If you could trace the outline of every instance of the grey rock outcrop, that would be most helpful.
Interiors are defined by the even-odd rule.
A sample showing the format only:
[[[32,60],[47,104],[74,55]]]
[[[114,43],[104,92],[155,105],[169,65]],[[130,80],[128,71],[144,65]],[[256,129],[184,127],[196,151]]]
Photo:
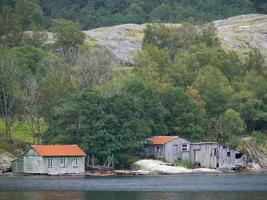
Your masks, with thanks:
[[[8,152],[2,151],[4,152],[0,152],[0,171],[1,171],[5,172],[11,168],[11,161],[15,159],[16,157],[12,154]]]
[[[223,20],[219,20],[214,22],[218,32],[218,36],[220,40],[222,45],[225,49],[234,50],[240,52],[245,55],[247,55],[251,48],[258,48],[265,59],[265,65],[267,61],[267,15],[252,14],[250,15],[244,15],[233,17]]]
[[[223,47],[227,50],[235,50],[243,54],[243,55],[247,55],[251,47],[255,47],[259,48],[261,52],[265,59],[265,63],[267,63],[267,15],[253,14],[248,15],[244,15],[233,17],[223,20],[213,21],[218,31],[218,36],[221,41]],[[99,45],[103,46],[109,50],[114,56],[124,64],[129,65],[134,65],[133,56],[135,52],[141,49],[142,45],[142,41],[144,36],[143,31],[146,25],[144,24],[140,25],[134,24],[125,24],[116,26],[99,28],[91,30],[85,32],[89,37],[94,39]],[[180,26],[180,24],[167,24],[170,26]]]
[[[145,25],[130,24],[123,24],[125,25],[120,25],[116,26],[99,28],[88,31],[85,31],[85,33],[96,40],[99,45],[103,46],[109,50],[116,58],[124,64],[128,65],[132,65],[134,64],[133,60],[133,56],[136,51],[140,49],[141,49],[142,45],[143,35],[143,31],[145,27]]]

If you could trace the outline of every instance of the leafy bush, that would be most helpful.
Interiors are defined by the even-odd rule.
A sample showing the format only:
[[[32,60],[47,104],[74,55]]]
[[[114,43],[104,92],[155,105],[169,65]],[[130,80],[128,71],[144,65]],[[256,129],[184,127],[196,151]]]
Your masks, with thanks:
[[[194,164],[192,162],[184,160],[182,160],[178,159],[174,161],[175,165],[178,166],[179,166],[191,169],[194,168]]]

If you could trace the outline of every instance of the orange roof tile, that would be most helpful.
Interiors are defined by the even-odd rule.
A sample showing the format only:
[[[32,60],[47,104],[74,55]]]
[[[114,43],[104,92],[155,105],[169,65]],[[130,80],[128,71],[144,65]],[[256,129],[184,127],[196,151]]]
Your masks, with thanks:
[[[162,145],[160,144],[165,144],[178,137],[176,136],[155,136],[151,138],[151,143],[157,145],[157,144]]]
[[[44,156],[86,156],[85,152],[77,145],[32,145],[31,147],[36,150],[39,155]]]

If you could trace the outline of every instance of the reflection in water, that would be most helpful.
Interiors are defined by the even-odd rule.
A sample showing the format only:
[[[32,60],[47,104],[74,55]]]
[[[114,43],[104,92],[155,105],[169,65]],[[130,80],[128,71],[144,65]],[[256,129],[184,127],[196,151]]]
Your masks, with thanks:
[[[153,191],[162,192],[180,192],[193,191],[197,192],[202,191],[214,192],[216,191],[220,192],[225,191],[242,191],[246,192],[263,191],[267,192],[267,175],[258,174],[256,175],[245,175],[238,174],[228,175],[224,174],[220,175],[207,175],[195,174],[193,175],[161,176],[112,177],[78,177],[64,176],[60,177],[46,176],[32,176],[10,177],[0,177],[0,191],[93,191],[136,191],[138,192],[143,191],[149,192]]]
[[[191,175],[163,176],[117,177],[77,177],[65,176],[61,177],[43,176],[0,177],[0,200],[29,200],[33,199],[42,200],[70,200],[74,199],[89,200],[178,200],[263,200],[267,200],[267,175],[261,174],[256,175],[242,174],[203,175],[199,174]]]
[[[95,192],[62,191],[39,191],[29,192],[8,191],[4,192],[0,192],[0,200],[29,200],[33,199],[42,200],[70,200],[74,199],[81,200],[152,200],[150,199],[157,200],[211,200],[262,200],[266,200],[267,192],[120,192],[116,191],[112,192],[101,191]]]

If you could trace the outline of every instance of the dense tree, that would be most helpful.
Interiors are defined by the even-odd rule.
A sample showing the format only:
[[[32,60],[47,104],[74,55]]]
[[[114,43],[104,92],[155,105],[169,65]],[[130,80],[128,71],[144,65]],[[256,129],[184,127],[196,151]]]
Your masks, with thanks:
[[[102,48],[98,47],[93,47],[95,48],[87,48],[83,50],[78,54],[76,62],[72,71],[73,75],[73,78],[77,87],[83,89],[97,85],[103,84],[105,82],[111,79],[116,63],[110,52]]]
[[[17,116],[22,115],[22,109],[25,109],[21,105],[23,101],[23,97],[24,97],[21,85],[23,81],[23,75],[22,71],[19,67],[16,57],[13,56],[5,52],[1,49],[0,54],[1,52],[0,63],[0,106],[1,116],[3,117],[5,124],[5,136],[8,140],[12,139],[11,126]]]
[[[12,8],[6,4],[4,4],[2,10],[0,18],[0,41],[10,46],[14,46],[18,44],[21,40],[22,36],[22,27],[18,20],[17,20],[16,16],[13,12]]]
[[[50,126],[49,131],[44,138],[46,142],[59,143],[78,143],[82,145],[88,153],[102,162],[110,155],[114,155],[117,166],[122,166],[126,163],[125,156],[128,154],[133,154],[142,147],[142,140],[151,135],[159,133],[165,129],[163,118],[164,110],[158,97],[140,81],[135,81],[129,83],[121,94],[115,95],[111,97],[103,97],[98,91],[86,90],[75,94],[56,106],[50,117]]]
[[[76,48],[83,43],[85,39],[85,35],[81,30],[79,24],[70,21],[60,20],[53,20],[53,32],[55,33],[56,43],[57,46],[64,49],[64,50],[68,50],[71,48]]]
[[[154,88],[157,89],[164,88],[166,84],[163,84],[170,81],[165,78],[168,73],[172,64],[171,59],[167,51],[158,48],[157,46],[148,44],[144,47],[143,51],[139,52],[136,57],[136,64],[141,67],[137,69],[137,73],[145,79],[150,81],[154,83]]]
[[[29,31],[33,29],[35,27],[39,27],[43,25],[43,12],[41,7],[38,2],[38,0],[16,0],[15,11],[15,15],[16,19],[20,25],[23,31]]]
[[[62,75],[56,74],[52,72],[48,72],[44,77],[42,77],[39,83],[40,98],[41,110],[42,114],[45,118],[50,116],[51,112],[52,112],[52,108],[57,105],[60,101],[69,96],[75,90],[70,78],[70,77],[63,73]],[[58,72],[61,73],[63,72]]]
[[[25,94],[25,116],[26,120],[25,120],[29,125],[31,129],[32,141],[33,144],[40,144],[41,142],[41,137],[44,132],[46,125],[41,111],[40,100],[40,95],[39,86],[37,82],[34,78],[31,78],[26,81]]]
[[[165,122],[168,128],[168,134],[173,135],[180,135],[187,138],[194,139],[199,139],[203,137],[205,128],[203,129],[205,122],[205,114],[199,111],[199,109],[187,93],[186,93],[180,88],[174,88],[176,89],[171,89],[163,92],[161,95],[162,102],[167,111],[165,118]]]
[[[266,128],[267,115],[266,104],[267,100],[266,95],[267,86],[266,83],[267,83],[266,79],[259,75],[254,71],[253,71],[249,73],[244,77],[244,81],[241,87],[241,90],[233,96],[233,107],[237,107],[235,108],[240,112],[241,116],[246,123],[248,133],[249,132],[251,132],[256,129],[257,130],[265,130]]]
[[[216,116],[221,113],[222,113],[226,110],[228,101],[230,100],[231,95],[233,91],[227,79],[221,71],[215,68],[210,67],[206,67],[200,72],[193,84],[193,88],[194,86],[199,92],[199,93],[203,99],[206,103],[206,109],[208,113],[212,116]]]
[[[251,1],[253,2],[255,7],[257,11],[261,13],[265,13],[266,15],[267,9],[267,4],[265,0],[255,0]]]
[[[239,136],[244,132],[245,128],[245,124],[243,120],[241,118],[240,113],[239,113],[232,109],[229,109],[226,111],[214,120],[213,125],[213,132],[217,141],[224,142],[229,141],[231,138],[231,136],[235,136],[233,135]]]
[[[20,68],[26,72],[33,74],[36,74],[39,69],[38,69],[40,66],[43,60],[51,56],[52,56],[52,54],[39,48],[34,47],[30,45],[20,45],[22,46],[15,47],[11,49],[11,52],[15,55],[17,56],[20,66]]]
[[[147,1],[139,0],[132,1],[128,0],[119,1],[109,0],[102,1],[96,0],[89,1],[85,0],[76,1],[68,0],[60,0],[47,2],[46,0],[41,0],[41,2],[45,15],[51,18],[62,18],[81,23],[84,29],[127,23],[165,22],[182,22],[191,19],[204,22],[220,19],[236,15],[259,12],[262,13],[266,13],[266,2],[262,0],[241,0],[237,1],[229,0],[201,0],[197,1],[193,0],[181,0],[177,1],[169,0],[151,0]]]
[[[174,57],[177,53],[185,50],[196,41],[197,33],[197,31],[192,24],[186,24],[182,25],[182,27],[173,28],[160,24],[155,24],[151,25],[147,25],[147,26],[144,32],[145,36],[143,42],[143,47],[147,44],[151,44],[155,45],[159,48],[170,52],[170,56],[171,55],[173,59]]]

